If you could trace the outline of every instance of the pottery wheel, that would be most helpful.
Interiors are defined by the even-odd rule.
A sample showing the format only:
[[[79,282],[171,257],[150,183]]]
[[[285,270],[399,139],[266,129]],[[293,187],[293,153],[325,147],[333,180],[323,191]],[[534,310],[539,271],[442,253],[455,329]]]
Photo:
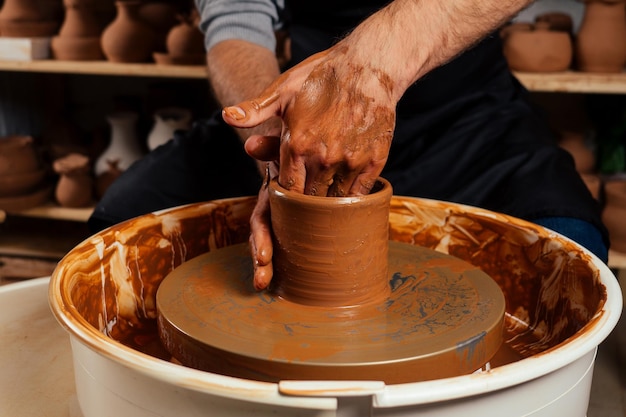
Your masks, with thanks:
[[[390,383],[413,382],[462,375],[478,370],[494,355],[501,345],[505,302],[501,290],[491,278],[479,269],[455,257],[409,244],[390,242],[388,271],[391,296],[379,305],[331,308],[296,304],[266,292],[256,292],[252,286],[253,267],[247,244],[239,244],[206,253],[184,263],[165,278],[157,292],[158,325],[161,340],[173,357],[184,365],[207,371],[243,378],[274,382],[289,379],[312,380],[380,380]]]

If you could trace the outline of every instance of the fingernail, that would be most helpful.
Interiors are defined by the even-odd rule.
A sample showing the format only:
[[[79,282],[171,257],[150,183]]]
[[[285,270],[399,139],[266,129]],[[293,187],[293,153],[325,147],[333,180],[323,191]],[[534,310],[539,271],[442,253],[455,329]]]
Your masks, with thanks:
[[[237,106],[231,106],[226,108],[222,111],[229,117],[235,120],[240,120],[245,119],[246,115],[245,111],[241,108]]]

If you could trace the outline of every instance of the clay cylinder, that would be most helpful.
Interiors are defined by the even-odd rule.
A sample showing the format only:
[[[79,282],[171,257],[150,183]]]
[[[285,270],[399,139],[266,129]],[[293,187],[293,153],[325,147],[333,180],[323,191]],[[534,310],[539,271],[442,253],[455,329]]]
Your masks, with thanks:
[[[389,212],[392,188],[388,181],[379,179],[369,195],[350,197],[324,197],[312,196],[286,190],[275,179],[270,182],[269,189],[272,227],[274,235],[272,291],[282,298],[300,304],[329,307],[345,307],[379,302],[390,296],[389,279],[387,275]]]

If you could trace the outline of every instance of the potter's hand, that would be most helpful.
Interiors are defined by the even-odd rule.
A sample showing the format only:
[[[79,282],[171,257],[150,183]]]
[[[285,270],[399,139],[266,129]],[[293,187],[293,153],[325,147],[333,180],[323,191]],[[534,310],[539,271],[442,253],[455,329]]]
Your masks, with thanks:
[[[224,120],[232,126],[245,128],[255,126],[275,116],[281,117],[283,124],[280,144],[278,181],[284,187],[293,191],[322,196],[366,195],[373,186],[387,159],[395,122],[395,107],[397,100],[390,92],[392,82],[381,72],[365,65],[356,64],[346,57],[345,47],[339,45],[313,56],[280,76],[257,98],[223,109]],[[268,138],[259,136],[248,139],[250,143]]]

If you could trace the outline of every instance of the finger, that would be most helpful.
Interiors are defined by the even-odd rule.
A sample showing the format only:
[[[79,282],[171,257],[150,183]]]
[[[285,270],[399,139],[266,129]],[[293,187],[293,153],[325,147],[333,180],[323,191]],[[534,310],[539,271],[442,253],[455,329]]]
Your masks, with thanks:
[[[247,154],[256,160],[265,161],[275,161],[279,159],[280,145],[280,138],[275,136],[270,136],[252,135],[246,141],[244,147]]]
[[[280,155],[280,168],[278,176],[278,181],[280,185],[286,189],[300,193],[304,193],[307,172],[303,156],[292,156],[292,155],[288,148],[289,140],[289,135],[285,134],[282,139]]]
[[[242,102],[237,105],[225,107],[222,111],[222,116],[225,122],[232,126],[242,128],[248,128],[257,126],[275,116],[279,115],[281,106],[279,99],[279,94],[273,90],[269,89],[256,99],[249,100]]]
[[[350,188],[349,195],[365,195],[369,194],[376,182],[378,175],[374,175],[366,172],[358,175],[355,179]]]
[[[267,288],[273,276],[272,260],[273,252],[271,233],[270,213],[269,204],[269,197],[266,187],[259,192],[259,198],[250,219],[251,232],[250,239],[250,246],[252,254],[254,269],[254,285],[255,289],[260,290]]]
[[[329,187],[327,195],[335,197],[341,197],[348,196],[352,185],[358,175],[356,172],[346,171],[343,170],[336,173],[333,178],[333,181],[330,187]]]
[[[334,169],[325,169],[319,166],[314,166],[306,172],[306,176],[304,192],[306,194],[316,196],[327,196],[330,188],[334,181]]]

